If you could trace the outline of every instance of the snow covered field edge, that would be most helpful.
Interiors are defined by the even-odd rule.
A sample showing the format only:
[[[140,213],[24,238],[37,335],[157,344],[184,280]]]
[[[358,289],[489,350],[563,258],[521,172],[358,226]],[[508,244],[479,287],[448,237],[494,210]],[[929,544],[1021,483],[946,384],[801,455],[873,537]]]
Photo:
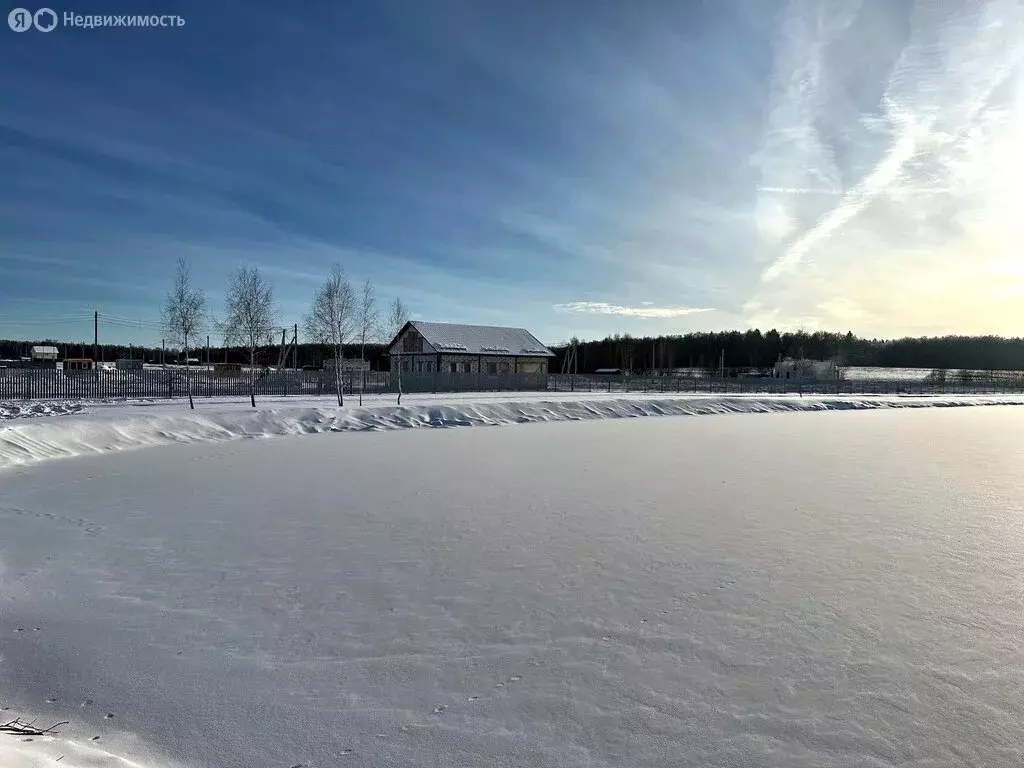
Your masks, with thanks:
[[[563,398],[527,399],[516,397],[507,401],[416,403],[408,406],[330,407],[273,406],[252,410],[237,404],[192,411],[179,407],[140,414],[137,407],[124,406],[65,416],[20,420],[0,428],[0,470],[41,461],[179,443],[208,442],[330,432],[381,431],[417,428],[440,428],[641,417],[751,413],[1003,405],[1024,405],[1024,397],[945,396],[935,397],[675,397]]]

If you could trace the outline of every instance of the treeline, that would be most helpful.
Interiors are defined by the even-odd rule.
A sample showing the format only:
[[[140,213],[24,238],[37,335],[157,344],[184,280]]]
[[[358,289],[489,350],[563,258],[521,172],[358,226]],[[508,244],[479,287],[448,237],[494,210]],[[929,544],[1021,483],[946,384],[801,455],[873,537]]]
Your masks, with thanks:
[[[851,333],[784,333],[758,330],[700,333],[655,338],[618,335],[599,340],[577,342],[577,371],[585,374],[600,368],[620,368],[636,371],[682,368],[718,368],[723,360],[727,368],[769,369],[781,357],[833,360],[844,366],[908,367],[929,369],[1024,370],[1024,338],[953,336],[887,340],[858,338]],[[28,354],[34,344],[58,346],[60,357],[93,357],[91,342],[41,339],[37,340],[0,340],[0,359],[17,359]],[[100,360],[112,362],[123,357],[158,363],[164,359],[160,348],[110,344],[99,346]],[[334,354],[329,344],[298,344],[297,365],[319,367]],[[218,345],[210,348],[210,362],[248,363],[249,351],[247,347]],[[363,355],[373,370],[388,370],[388,360],[381,343],[367,343]],[[280,346],[267,344],[257,347],[257,359],[260,365],[276,365],[280,357]],[[569,346],[564,344],[551,347],[556,354],[549,369],[560,373]],[[344,345],[344,356],[359,358],[361,345],[350,343]],[[201,343],[189,355],[205,363],[207,359],[206,346]],[[168,363],[183,359],[176,348],[165,353]]]
[[[803,358],[817,360],[835,360],[840,366],[869,366],[937,369],[1024,370],[1024,338],[954,336],[911,338],[888,340],[858,338],[851,333],[805,332],[785,333],[756,330],[700,333],[653,338],[617,334],[601,340],[576,342],[576,371],[588,373],[600,368],[618,368],[635,371],[693,368],[717,369],[722,363],[727,368],[769,369],[781,358]],[[568,343],[553,348],[557,356],[551,363],[551,372],[560,372],[569,350]]]

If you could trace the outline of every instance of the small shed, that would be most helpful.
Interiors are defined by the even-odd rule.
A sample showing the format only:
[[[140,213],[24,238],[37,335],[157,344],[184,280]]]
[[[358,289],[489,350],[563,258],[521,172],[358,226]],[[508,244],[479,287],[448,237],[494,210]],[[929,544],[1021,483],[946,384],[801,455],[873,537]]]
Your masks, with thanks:
[[[91,370],[93,367],[93,363],[92,359],[86,358],[80,358],[76,359],[65,359],[63,362],[63,371],[74,371]]]
[[[839,371],[835,361],[825,361],[787,358],[776,363],[772,374],[777,378],[790,379],[790,378],[810,380],[834,380],[839,378]]]
[[[215,363],[213,367],[214,376],[217,378],[238,378],[242,376],[242,365],[237,363]]]
[[[341,369],[344,371],[370,371],[370,361],[353,358],[342,358],[341,363]],[[329,358],[324,361],[323,366],[324,370],[333,371],[337,361],[333,358]]]

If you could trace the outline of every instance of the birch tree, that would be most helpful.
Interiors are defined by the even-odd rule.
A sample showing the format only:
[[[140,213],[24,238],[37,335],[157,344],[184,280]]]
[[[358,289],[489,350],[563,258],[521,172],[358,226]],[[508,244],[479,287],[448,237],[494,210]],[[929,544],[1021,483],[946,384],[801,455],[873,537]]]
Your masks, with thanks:
[[[365,348],[367,340],[371,340],[376,333],[380,322],[379,313],[376,306],[376,295],[375,288],[368,278],[363,285],[358,308],[358,330],[360,345],[360,362],[365,364]],[[365,380],[365,372],[361,372],[361,376],[359,396],[359,404],[362,405],[362,399]]]
[[[384,342],[387,343],[398,335],[409,319],[409,311],[400,298],[396,297],[389,306],[384,324],[384,332],[387,337]],[[397,373],[398,397],[397,402],[400,406],[402,393],[401,366],[401,356],[398,357],[397,366],[395,364],[395,357],[392,355],[392,374]]]
[[[255,408],[255,371],[258,348],[268,340],[275,328],[277,315],[271,283],[259,272],[258,268],[241,266],[232,277],[227,290],[223,333],[226,346],[237,344],[247,348],[250,368],[248,382],[251,405]]]
[[[178,257],[173,285],[166,298],[162,311],[162,324],[167,335],[176,343],[181,345],[184,351],[186,369],[185,379],[190,408],[194,410],[194,406],[189,365],[189,353],[190,345],[205,325],[205,296],[201,290],[193,286],[190,263],[183,257]]]
[[[323,282],[314,295],[311,311],[306,317],[304,322],[307,334],[317,342],[329,345],[334,353],[335,381],[339,406],[344,406],[342,368],[344,344],[351,339],[358,329],[359,315],[359,307],[353,288],[340,265],[336,263],[331,266],[329,277]]]

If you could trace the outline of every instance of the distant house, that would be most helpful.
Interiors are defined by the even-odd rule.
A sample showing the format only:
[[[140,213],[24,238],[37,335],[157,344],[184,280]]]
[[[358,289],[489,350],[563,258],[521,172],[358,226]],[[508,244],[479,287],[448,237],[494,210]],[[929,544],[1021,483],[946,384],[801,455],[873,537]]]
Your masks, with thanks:
[[[824,361],[786,358],[777,362],[773,370],[773,376],[777,378],[788,379],[834,380],[839,378],[839,369],[834,361]]]
[[[439,373],[492,375],[505,374],[547,374],[549,360],[555,354],[525,329],[503,327],[408,321],[387,347],[387,353],[393,361],[392,370],[414,373],[441,372]]]
[[[37,345],[31,347],[30,353],[32,361],[57,361],[59,356],[58,348],[55,346]]]
[[[345,358],[343,357],[341,361],[341,371],[369,371],[370,367],[369,361],[355,358]],[[328,358],[323,365],[324,370],[334,371],[336,362],[334,358]]]
[[[142,359],[131,359],[121,358],[116,361],[116,370],[141,370],[144,368]]]

